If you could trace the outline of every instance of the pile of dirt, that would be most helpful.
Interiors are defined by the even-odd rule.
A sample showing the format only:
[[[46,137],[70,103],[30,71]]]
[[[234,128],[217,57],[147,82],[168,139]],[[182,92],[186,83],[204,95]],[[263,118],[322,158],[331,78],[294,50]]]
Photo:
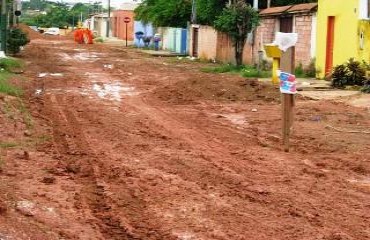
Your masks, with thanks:
[[[158,88],[153,92],[154,96],[169,103],[180,104],[184,104],[196,102],[202,100],[208,100],[232,102],[241,101],[251,101],[274,102],[280,102],[280,93],[277,87],[270,85],[270,84],[258,82],[257,79],[244,79],[219,76],[219,78],[202,77],[197,79],[180,81],[173,84]]]
[[[23,24],[19,24],[19,27],[20,29],[28,34],[28,36],[31,40],[36,39],[44,38],[44,36],[38,32],[32,29],[27,25]]]

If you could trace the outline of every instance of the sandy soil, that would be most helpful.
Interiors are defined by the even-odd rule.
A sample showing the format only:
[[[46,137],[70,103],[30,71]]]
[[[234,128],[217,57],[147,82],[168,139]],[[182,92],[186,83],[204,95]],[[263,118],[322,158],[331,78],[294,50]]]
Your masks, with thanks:
[[[76,45],[70,39],[37,37],[21,55],[27,65],[26,72],[18,77],[17,82],[26,89],[26,102],[32,116],[32,125],[25,120],[24,112],[17,109],[16,99],[0,97],[2,131],[0,135],[1,142],[17,142],[16,146],[1,148],[2,163],[0,177],[0,239],[153,239],[206,240],[211,239],[236,240],[243,239],[266,240],[277,239],[318,240],[370,240],[370,133],[370,116],[367,110],[332,101],[317,101],[301,98],[297,101],[295,128],[292,138],[292,152],[282,152],[279,91],[272,86],[234,75],[202,73],[198,63],[146,56],[134,50],[102,45]],[[13,106],[13,118],[9,117],[9,106]]]

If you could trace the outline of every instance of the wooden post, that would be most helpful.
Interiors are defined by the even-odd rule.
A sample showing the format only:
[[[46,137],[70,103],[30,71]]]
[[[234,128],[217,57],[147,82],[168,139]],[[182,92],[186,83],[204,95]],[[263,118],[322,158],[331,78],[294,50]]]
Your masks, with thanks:
[[[289,141],[293,123],[294,117],[294,109],[295,101],[294,94],[287,94],[283,93],[282,96],[282,128],[283,140],[284,150],[285,152],[289,152],[290,147],[290,143]],[[295,64],[295,49],[296,48],[292,47],[285,52],[283,52],[281,59],[280,66],[282,71],[285,72],[294,74]]]

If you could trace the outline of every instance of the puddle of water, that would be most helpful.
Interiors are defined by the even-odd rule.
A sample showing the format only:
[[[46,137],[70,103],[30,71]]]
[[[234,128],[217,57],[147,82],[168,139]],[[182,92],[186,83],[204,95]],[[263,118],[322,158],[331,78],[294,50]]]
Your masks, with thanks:
[[[45,77],[49,75],[55,77],[60,77],[64,75],[61,73],[40,73],[39,72],[38,77],[41,78]]]
[[[65,61],[71,61],[72,59],[72,58],[69,54],[65,53],[59,53],[59,56]]]
[[[48,75],[48,73],[39,73],[38,76],[40,78],[42,78]]]
[[[50,73],[50,76],[60,77],[64,75],[61,73]]]
[[[98,53],[92,52],[93,53],[85,52],[79,52],[81,53],[74,54],[73,57],[74,60],[86,61],[91,60],[89,61],[94,61],[98,59]]]
[[[95,83],[92,88],[97,94],[100,98],[105,99],[117,101],[121,101],[121,96],[132,96],[137,94],[134,87],[122,86],[119,84],[99,84]]]

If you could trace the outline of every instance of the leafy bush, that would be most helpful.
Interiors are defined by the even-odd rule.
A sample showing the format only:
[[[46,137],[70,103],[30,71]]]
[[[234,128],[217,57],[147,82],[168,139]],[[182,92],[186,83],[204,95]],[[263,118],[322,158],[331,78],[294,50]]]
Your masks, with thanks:
[[[305,74],[302,63],[298,63],[300,64],[295,68],[295,76],[299,78],[305,77]]]
[[[8,52],[12,54],[16,54],[20,52],[20,47],[24,46],[30,42],[29,38],[28,38],[27,34],[20,29],[18,28],[13,28],[9,30],[9,31],[7,43],[7,48]]]
[[[317,71],[315,64],[316,65],[315,63],[316,61],[314,57],[310,62],[308,66],[304,69],[305,75],[307,77],[311,78],[315,78],[317,73],[318,73],[318,69]]]
[[[370,93],[370,80],[366,80],[364,85],[361,89],[362,92],[366,93]]]
[[[349,59],[347,63],[335,66],[334,68],[331,76],[332,86],[338,88],[343,88],[346,86],[361,86],[365,85],[366,79],[366,65],[357,61],[353,59]]]

